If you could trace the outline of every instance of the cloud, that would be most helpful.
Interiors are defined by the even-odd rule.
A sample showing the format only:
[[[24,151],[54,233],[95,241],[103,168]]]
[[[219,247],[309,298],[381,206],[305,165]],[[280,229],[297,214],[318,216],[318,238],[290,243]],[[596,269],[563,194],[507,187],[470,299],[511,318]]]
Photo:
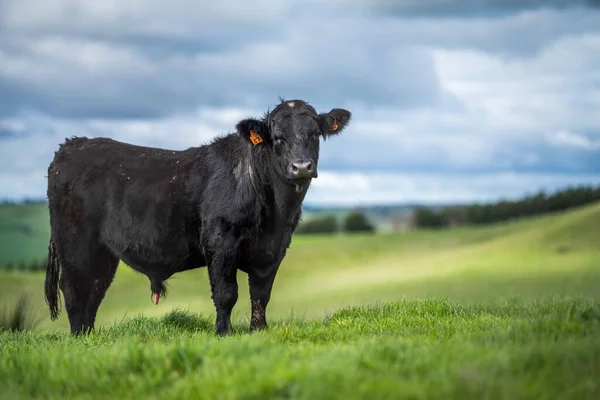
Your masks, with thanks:
[[[342,205],[350,207],[364,205],[415,204],[439,204],[485,202],[494,201],[500,199],[514,199],[527,195],[531,195],[543,190],[550,192],[572,185],[597,185],[600,180],[600,174],[590,175],[541,174],[513,173],[508,172],[480,174],[466,177],[462,174],[432,173],[343,173],[326,171],[319,174],[318,178],[313,180],[305,201],[306,205]]]
[[[523,189],[520,182],[477,189],[475,177],[523,176],[527,183],[536,186],[533,176],[553,176],[558,183],[600,175],[600,99],[598,95],[600,55],[600,10],[584,2],[477,2],[387,2],[396,8],[384,8],[383,2],[341,1],[277,2],[262,0],[249,4],[226,0],[211,4],[180,0],[161,2],[74,1],[6,0],[0,3],[0,162],[0,196],[44,195],[46,167],[59,143],[70,135],[105,136],[138,144],[176,149],[203,144],[216,135],[232,131],[239,118],[259,115],[276,104],[278,96],[306,99],[322,111],[341,106],[353,111],[353,123],[342,135],[323,144],[319,167],[330,190],[317,187],[310,201],[336,199],[335,191],[345,194],[347,181],[364,191],[363,199],[403,199],[412,190],[408,180],[415,176],[430,184],[414,190],[415,197],[444,196],[434,181],[447,178],[463,189],[454,196],[498,195]],[[383,175],[400,184],[386,192]]]
[[[4,137],[4,138],[13,137],[19,134],[25,130],[25,127],[21,120],[15,119],[7,119],[5,120],[0,120],[0,139]]]
[[[312,99],[328,98],[330,103],[359,103],[372,105],[392,105],[399,108],[432,107],[458,102],[440,88],[430,51],[430,47],[468,48],[529,57],[555,39],[569,35],[600,30],[597,13],[574,9],[566,13],[538,10],[522,15],[510,15],[501,19],[442,19],[408,20],[370,17],[348,10],[343,12],[333,3],[324,7],[322,13],[310,12],[310,5],[293,1],[285,5],[262,1],[252,5],[234,6],[230,0],[209,7],[184,0],[175,0],[167,5],[159,2],[104,3],[60,1],[51,3],[28,0],[8,6],[0,25],[4,27],[0,40],[0,87],[6,95],[0,103],[0,114],[10,115],[21,109],[36,109],[56,116],[79,118],[155,118],[202,106],[256,106],[270,102],[279,95]],[[29,13],[31,9],[42,10],[41,14]]]
[[[562,146],[571,147],[579,149],[590,150],[596,150],[600,149],[600,139],[595,140],[583,135],[580,135],[567,131],[562,130],[553,134],[547,134],[546,139],[551,143],[557,146]]]
[[[600,6],[600,2],[596,0],[541,0],[533,1],[511,0],[431,0],[427,1],[415,0],[337,0],[341,3],[351,4],[382,13],[390,13],[404,17],[441,17],[450,16],[457,17],[480,16],[502,16],[519,12],[542,8],[558,10],[564,10],[572,8],[595,8]]]
[[[266,0],[256,0],[251,3],[241,3],[234,0],[223,0],[213,3],[201,3],[191,0],[174,0],[166,4],[159,1],[150,1],[134,0],[123,3],[117,0],[108,0],[101,2],[93,0],[61,0],[49,2],[37,0],[21,0],[17,1],[5,1],[1,19],[5,27],[31,33],[53,34],[59,32],[63,32],[73,35],[97,35],[118,37],[127,36],[149,36],[172,37],[193,36],[210,37],[215,35],[215,31],[226,30],[234,26],[242,27],[242,24],[248,24],[247,33],[278,23],[279,19],[292,11],[292,4]],[[30,12],[35,9],[35,13]]]
[[[376,2],[357,0],[348,2],[341,0],[337,3],[361,10],[360,19],[353,20],[351,26],[369,26],[362,31],[365,37],[383,38],[393,38],[394,42],[423,46],[443,47],[449,50],[475,50],[515,58],[525,58],[534,57],[548,45],[566,36],[587,34],[600,32],[600,8],[579,7],[575,1],[573,6],[557,9],[556,7],[526,6],[532,2],[517,2],[522,7],[507,8],[505,13],[496,14],[488,7],[482,4],[478,7],[466,7],[474,12],[462,11],[460,7],[454,7],[463,2],[442,1],[455,12],[449,13],[435,13],[431,15],[424,14],[417,17],[411,14],[382,11]],[[435,2],[419,2],[424,7],[435,6]],[[365,9],[378,11],[374,13],[365,13]],[[403,2],[399,5],[411,6],[410,2]],[[395,4],[392,2],[381,2],[381,4]]]
[[[122,118],[128,116],[136,118],[161,117],[177,111],[188,111],[200,106],[253,106],[270,103],[280,95],[310,99],[328,98],[331,103],[362,102],[374,105],[389,104],[404,108],[437,105],[442,98],[430,55],[427,50],[403,46],[393,46],[379,51],[367,41],[356,42],[351,53],[332,49],[336,39],[315,42],[307,32],[293,32],[286,40],[247,43],[239,48],[218,52],[176,53],[157,59],[135,47],[84,38],[46,37],[39,39],[16,38],[11,41],[11,46],[0,46],[0,62],[3,66],[0,86],[4,86],[11,101],[5,103],[2,112],[6,115],[25,108],[43,110],[55,116],[79,118]]]

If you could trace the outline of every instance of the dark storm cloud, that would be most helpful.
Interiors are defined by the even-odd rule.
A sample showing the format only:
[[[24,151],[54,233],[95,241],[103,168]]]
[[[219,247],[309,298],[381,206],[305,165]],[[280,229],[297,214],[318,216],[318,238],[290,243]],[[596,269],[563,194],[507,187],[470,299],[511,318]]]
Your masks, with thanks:
[[[418,0],[350,0],[349,2],[378,12],[405,17],[479,17],[483,16],[488,17],[504,16],[515,13],[540,9],[546,9],[565,10],[578,7],[595,8],[600,7],[600,0],[432,0],[428,1]]]
[[[15,110],[33,108],[59,117],[78,118],[155,118],[178,112],[188,112],[199,106],[269,106],[279,95],[305,98],[319,106],[321,99],[336,103],[358,101],[374,106],[389,104],[402,108],[434,106],[452,97],[440,89],[430,56],[427,51],[402,45],[382,48],[369,41],[357,42],[345,49],[342,36],[335,33],[318,41],[311,40],[311,36],[301,32],[289,41],[277,39],[261,42],[248,42],[243,37],[237,46],[231,45],[224,47],[192,46],[191,42],[179,41],[180,46],[171,46],[173,39],[161,41],[107,42],[85,38],[46,37],[38,40],[18,37],[0,41],[0,58],[4,61],[5,69],[0,75],[0,85],[4,90],[4,98],[0,106],[0,115],[11,115]]]
[[[585,149],[560,145],[555,145],[539,140],[508,141],[499,143],[491,143],[477,140],[474,136],[469,135],[462,138],[453,135],[453,140],[437,143],[426,141],[416,148],[400,141],[375,137],[359,145],[360,139],[354,136],[339,137],[337,145],[323,146],[320,168],[333,171],[392,172],[400,170],[404,173],[412,172],[447,173],[464,174],[466,179],[473,174],[495,173],[506,170],[522,173],[532,173],[549,174],[553,173],[574,174],[600,174],[600,140],[597,148]],[[481,152],[483,156],[474,158],[467,153]],[[455,158],[462,158],[465,162],[456,162]]]
[[[4,129],[0,127],[0,140],[3,139],[14,137],[16,137],[17,134],[13,131],[12,130]]]

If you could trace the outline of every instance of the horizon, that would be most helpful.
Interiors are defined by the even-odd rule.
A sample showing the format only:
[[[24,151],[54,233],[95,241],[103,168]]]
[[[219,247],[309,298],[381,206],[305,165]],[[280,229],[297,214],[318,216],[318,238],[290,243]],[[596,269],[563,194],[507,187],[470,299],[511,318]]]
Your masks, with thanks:
[[[304,202],[301,207],[305,210],[339,210],[389,208],[395,209],[408,208],[418,208],[422,207],[431,208],[442,208],[479,205],[493,205],[503,201],[510,202],[520,201],[529,198],[542,194],[546,196],[549,196],[572,189],[577,189],[588,188],[594,190],[600,190],[600,184],[583,184],[581,185],[568,185],[552,190],[539,190],[526,193],[520,196],[515,196],[510,198],[504,197],[498,198],[488,201],[441,202],[409,202],[369,203],[354,204],[350,205],[340,204],[316,203]],[[47,204],[49,200],[45,197],[30,197],[16,199],[0,198],[0,206],[5,205]]]

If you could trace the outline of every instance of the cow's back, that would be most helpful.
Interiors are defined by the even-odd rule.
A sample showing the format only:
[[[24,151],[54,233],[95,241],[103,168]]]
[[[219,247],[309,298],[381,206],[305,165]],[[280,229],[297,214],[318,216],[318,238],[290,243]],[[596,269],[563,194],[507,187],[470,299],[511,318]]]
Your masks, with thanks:
[[[132,145],[104,138],[74,138],[66,141],[56,153],[48,171],[48,193],[51,223],[53,232],[77,231],[78,235],[107,247],[115,255],[131,266],[145,273],[164,269],[165,265],[181,268],[190,256],[190,233],[196,230],[189,227],[188,221],[192,220],[194,210],[187,197],[186,184],[192,164],[189,151],[173,151]]]
[[[91,216],[127,199],[155,197],[160,198],[161,192],[169,189],[168,181],[181,172],[177,170],[179,152],[132,145],[105,138],[75,138],[67,140],[61,145],[48,169],[48,194],[50,206],[65,206],[71,201],[84,201],[86,205],[86,215]],[[132,204],[134,208],[145,204]],[[172,193],[176,187],[170,187]]]

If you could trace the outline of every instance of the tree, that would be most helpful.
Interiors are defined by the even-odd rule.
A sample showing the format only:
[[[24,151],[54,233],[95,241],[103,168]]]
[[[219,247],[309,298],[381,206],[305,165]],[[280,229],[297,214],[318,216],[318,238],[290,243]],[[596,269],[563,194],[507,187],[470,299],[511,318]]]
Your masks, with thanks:
[[[343,224],[343,230],[347,232],[372,232],[376,229],[369,221],[366,216],[362,213],[358,211],[351,211],[346,217]]]
[[[416,225],[420,227],[438,228],[448,226],[491,223],[569,209],[600,200],[600,187],[582,186],[578,187],[569,187],[548,196],[542,191],[534,195],[528,196],[518,200],[500,200],[494,203],[447,207],[437,211],[427,207],[419,207],[415,213]]]
[[[324,216],[322,217],[316,217],[303,222],[298,225],[296,232],[300,234],[330,233],[334,233],[338,230],[337,222],[334,216]]]
[[[427,207],[419,207],[415,212],[415,222],[416,226],[426,228],[440,228],[444,227],[448,225],[446,218],[442,214],[435,211]]]

